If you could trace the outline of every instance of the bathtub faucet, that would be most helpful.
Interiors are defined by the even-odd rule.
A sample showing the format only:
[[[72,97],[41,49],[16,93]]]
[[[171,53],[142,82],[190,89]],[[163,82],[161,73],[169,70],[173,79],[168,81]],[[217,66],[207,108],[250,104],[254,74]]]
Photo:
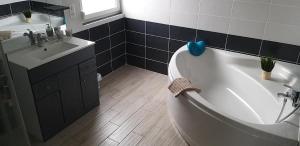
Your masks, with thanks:
[[[292,105],[295,107],[296,107],[300,104],[299,102],[300,92],[296,90],[292,87],[288,85],[285,84],[284,86],[288,88],[290,88],[288,89],[290,90],[285,93],[278,93],[277,95],[280,97],[284,97],[292,100],[293,101]]]

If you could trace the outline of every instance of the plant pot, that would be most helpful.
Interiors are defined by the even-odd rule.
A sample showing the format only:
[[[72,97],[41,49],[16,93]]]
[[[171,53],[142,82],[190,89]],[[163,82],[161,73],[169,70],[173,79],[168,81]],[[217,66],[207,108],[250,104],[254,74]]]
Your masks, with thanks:
[[[25,18],[25,22],[27,23],[31,23],[31,18]]]
[[[261,76],[263,80],[270,80],[271,78],[271,72],[262,71],[262,72]]]

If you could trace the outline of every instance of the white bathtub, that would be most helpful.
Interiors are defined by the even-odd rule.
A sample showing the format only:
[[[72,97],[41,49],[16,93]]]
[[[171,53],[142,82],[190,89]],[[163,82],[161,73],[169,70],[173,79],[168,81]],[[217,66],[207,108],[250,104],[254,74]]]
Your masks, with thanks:
[[[281,123],[275,123],[282,106],[283,99],[276,96],[278,92],[286,93],[287,89],[282,84],[289,84],[299,90],[300,84],[299,85],[300,66],[286,63],[278,61],[272,75],[272,81],[261,80],[260,75],[261,72],[259,62],[259,58],[251,56],[215,49],[207,48],[204,54],[198,57],[191,56],[187,50],[186,45],[175,53],[172,58],[169,65],[169,79],[172,81],[177,78],[184,77],[190,80],[194,86],[201,88],[202,92],[199,94],[193,91],[186,92],[182,95],[176,98],[171,96],[168,101],[169,113],[175,126],[183,137],[190,145],[209,146],[297,146],[298,142],[299,120],[298,113],[293,115],[285,121]],[[283,117],[294,109],[288,100],[283,115]]]

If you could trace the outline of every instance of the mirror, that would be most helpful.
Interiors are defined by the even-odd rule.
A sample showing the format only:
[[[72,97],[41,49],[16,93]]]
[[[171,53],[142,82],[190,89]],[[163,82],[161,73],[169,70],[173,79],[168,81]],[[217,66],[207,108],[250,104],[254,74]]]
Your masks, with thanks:
[[[63,6],[63,0],[5,0],[1,0],[0,3],[0,40],[17,37],[22,35],[30,29],[34,32],[44,32],[46,29],[48,24],[54,27],[60,26],[65,24],[64,10],[69,9]]]

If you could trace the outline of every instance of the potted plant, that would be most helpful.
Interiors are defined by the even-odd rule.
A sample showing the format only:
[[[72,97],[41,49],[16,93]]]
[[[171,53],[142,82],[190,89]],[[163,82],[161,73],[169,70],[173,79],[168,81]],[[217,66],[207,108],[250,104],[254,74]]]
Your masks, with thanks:
[[[273,69],[275,66],[276,61],[274,61],[274,59],[270,57],[261,57],[261,67],[263,71],[262,72],[262,79],[267,80],[271,79],[271,73]]]
[[[31,18],[32,14],[31,10],[25,10],[23,13],[23,15],[25,16],[25,20],[28,24],[29,23],[31,22]]]

